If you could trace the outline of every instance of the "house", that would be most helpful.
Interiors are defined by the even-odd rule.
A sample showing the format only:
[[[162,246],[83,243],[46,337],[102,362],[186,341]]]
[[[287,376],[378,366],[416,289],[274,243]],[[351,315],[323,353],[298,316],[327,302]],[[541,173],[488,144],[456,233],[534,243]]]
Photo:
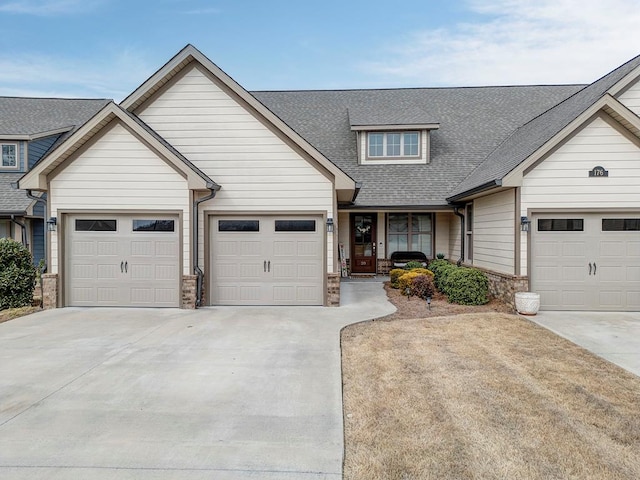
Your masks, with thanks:
[[[84,123],[108,102],[106,100],[0,97],[0,148],[1,152],[0,169],[0,238],[13,238],[23,243],[29,248],[37,265],[44,256],[44,202],[37,199],[27,191],[17,189],[18,180],[50,150],[58,144],[76,128]]]
[[[392,251],[419,250],[432,259],[437,253],[487,272],[493,294],[511,302],[514,292],[530,289],[541,294],[542,308],[584,310],[638,310],[640,304],[640,56],[589,85],[266,92],[248,92],[189,44],[121,103],[110,102],[38,162],[20,181],[20,188],[47,194],[46,218],[57,219],[48,244],[49,273],[43,279],[48,307],[91,305],[193,307],[197,305],[338,305],[342,250],[351,275],[388,273]]]

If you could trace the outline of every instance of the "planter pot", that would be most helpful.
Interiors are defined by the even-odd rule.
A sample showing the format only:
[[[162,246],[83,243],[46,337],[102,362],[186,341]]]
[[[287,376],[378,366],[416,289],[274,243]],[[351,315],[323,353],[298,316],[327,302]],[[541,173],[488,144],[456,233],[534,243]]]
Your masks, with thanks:
[[[536,315],[539,309],[540,305],[540,295],[536,293],[528,292],[519,292],[515,294],[515,304],[517,312],[524,315]]]

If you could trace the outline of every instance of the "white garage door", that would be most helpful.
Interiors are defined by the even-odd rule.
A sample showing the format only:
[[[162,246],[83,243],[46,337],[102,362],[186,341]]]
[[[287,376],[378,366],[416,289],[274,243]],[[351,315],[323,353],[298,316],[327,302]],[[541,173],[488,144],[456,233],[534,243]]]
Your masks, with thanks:
[[[324,297],[323,265],[324,261],[324,233],[322,217],[257,216],[253,217],[212,217],[210,222],[211,276],[211,303],[215,305],[322,305]]]
[[[640,214],[585,214],[567,213],[563,214],[542,214],[534,216],[532,226],[531,290],[541,294],[541,308],[549,310],[590,310],[613,311],[640,311]]]
[[[65,223],[66,245],[66,306],[128,306],[151,307],[178,307],[180,282],[180,249],[178,216],[135,215],[78,215],[68,216]]]

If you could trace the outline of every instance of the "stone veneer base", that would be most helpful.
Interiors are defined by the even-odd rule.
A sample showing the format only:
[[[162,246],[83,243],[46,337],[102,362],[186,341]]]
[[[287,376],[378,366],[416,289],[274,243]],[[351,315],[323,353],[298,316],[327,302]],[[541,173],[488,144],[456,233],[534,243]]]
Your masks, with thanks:
[[[42,305],[43,309],[52,309],[58,307],[58,274],[44,273],[41,278],[42,286]]]

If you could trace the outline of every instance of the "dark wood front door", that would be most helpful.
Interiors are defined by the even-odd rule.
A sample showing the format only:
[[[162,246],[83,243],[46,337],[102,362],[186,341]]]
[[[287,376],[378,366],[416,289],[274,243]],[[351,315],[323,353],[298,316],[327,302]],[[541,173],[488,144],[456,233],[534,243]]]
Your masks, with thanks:
[[[377,213],[367,214],[351,214],[351,273],[376,273],[377,262],[376,261],[376,239],[377,225],[376,227]]]

